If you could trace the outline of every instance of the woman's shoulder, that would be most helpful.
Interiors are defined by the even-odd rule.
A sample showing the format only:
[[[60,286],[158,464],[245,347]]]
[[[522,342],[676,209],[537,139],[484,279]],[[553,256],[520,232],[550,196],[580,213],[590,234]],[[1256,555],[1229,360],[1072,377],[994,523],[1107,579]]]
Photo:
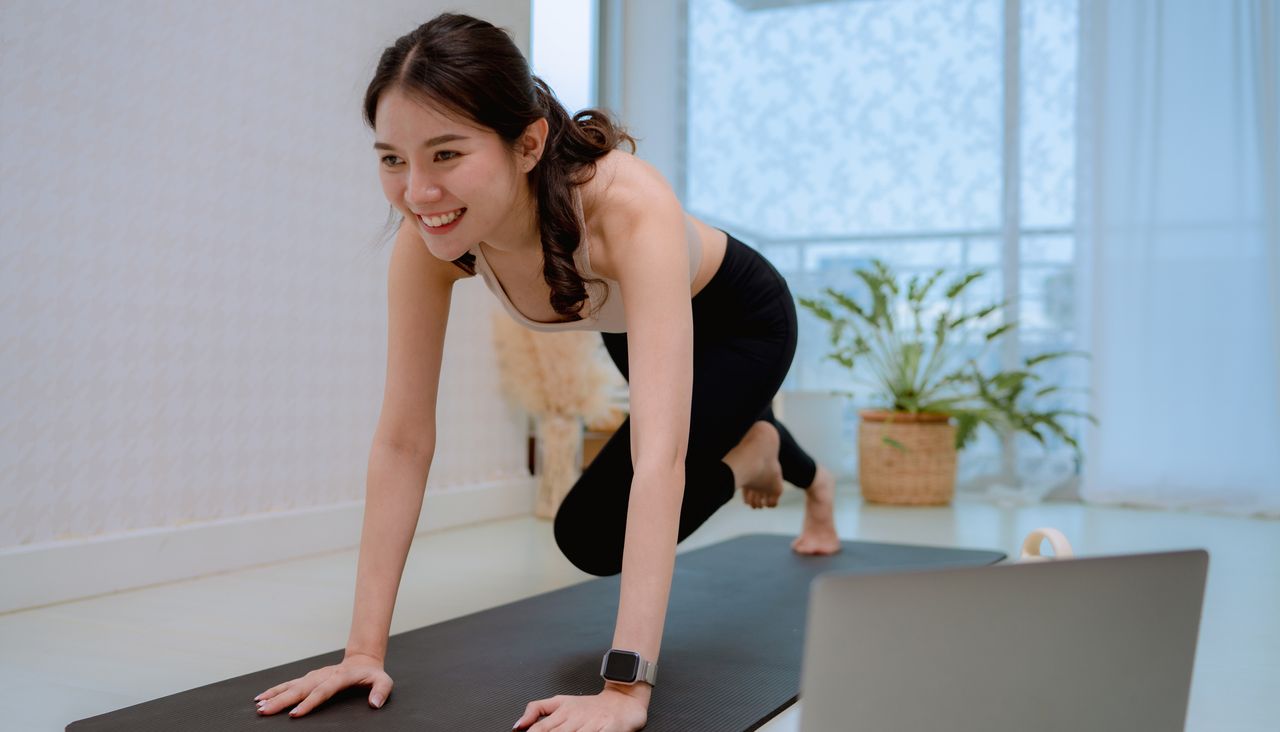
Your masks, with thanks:
[[[584,205],[595,204],[594,208],[607,212],[636,203],[637,199],[658,192],[669,192],[673,190],[669,182],[655,166],[625,150],[614,149],[596,161],[596,169],[594,177],[584,185],[583,199]]]
[[[608,278],[613,271],[612,263],[614,250],[623,242],[629,240],[634,227],[641,221],[657,197],[675,195],[671,185],[656,167],[626,151],[615,149],[597,161],[596,175],[582,187],[582,203],[584,217],[587,223],[593,269]]]

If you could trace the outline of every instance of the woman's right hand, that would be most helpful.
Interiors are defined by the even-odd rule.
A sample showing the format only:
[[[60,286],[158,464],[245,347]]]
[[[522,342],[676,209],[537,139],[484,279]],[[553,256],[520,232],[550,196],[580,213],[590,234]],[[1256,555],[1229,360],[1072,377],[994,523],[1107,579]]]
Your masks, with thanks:
[[[393,681],[385,671],[383,661],[375,657],[359,654],[346,655],[340,664],[327,666],[314,670],[303,676],[278,685],[255,697],[260,715],[271,715],[290,708],[290,717],[303,716],[344,688],[359,685],[372,685],[369,702],[372,707],[380,708],[388,697],[393,687]]]

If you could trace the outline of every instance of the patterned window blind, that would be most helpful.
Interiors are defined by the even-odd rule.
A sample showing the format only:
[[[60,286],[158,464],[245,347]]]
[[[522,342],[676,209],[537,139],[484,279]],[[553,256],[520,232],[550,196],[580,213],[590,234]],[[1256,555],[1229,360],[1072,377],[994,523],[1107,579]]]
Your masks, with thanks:
[[[1073,305],[1077,0],[881,0],[771,3],[742,0],[687,0],[686,202],[691,211],[761,250],[787,278],[795,295],[814,294],[826,286],[854,289],[853,268],[880,257],[902,274],[983,268],[989,273],[970,294],[976,303],[1015,298],[1019,348],[991,359],[1075,348]],[[1021,449],[988,435],[962,457],[961,483],[1013,468],[1021,475],[1074,474],[1076,467],[1063,450]],[[847,373],[826,359],[826,325],[800,309],[801,333],[796,359],[784,389],[812,391],[849,388]],[[1085,369],[1066,360],[1048,374],[1051,381],[1079,387]],[[1005,190],[1018,190],[1019,214],[1012,224],[1014,251],[1006,243]],[[1016,126],[1006,129],[1005,88],[1010,77],[1017,84]],[[852,445],[857,407],[872,397],[862,392],[846,411],[844,428]],[[1017,49],[1017,74],[1006,74],[1007,48]],[[1004,151],[1013,144],[1020,163],[1006,171]],[[1005,23],[1011,8],[1017,22]]]

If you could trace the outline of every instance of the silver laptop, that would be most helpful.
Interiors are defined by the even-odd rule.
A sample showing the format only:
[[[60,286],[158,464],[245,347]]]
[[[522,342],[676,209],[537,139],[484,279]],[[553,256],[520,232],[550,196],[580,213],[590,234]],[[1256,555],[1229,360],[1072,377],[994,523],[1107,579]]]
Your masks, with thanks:
[[[800,695],[800,732],[924,732],[1172,731],[1183,730],[1209,558],[1204,550],[1001,564],[983,567],[868,574],[821,574],[811,585]]]

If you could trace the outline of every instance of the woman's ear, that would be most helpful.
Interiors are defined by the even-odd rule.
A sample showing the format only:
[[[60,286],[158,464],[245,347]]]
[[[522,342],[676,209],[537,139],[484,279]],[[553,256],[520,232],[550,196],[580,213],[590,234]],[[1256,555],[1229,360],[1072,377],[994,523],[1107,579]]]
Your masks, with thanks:
[[[519,150],[523,172],[528,172],[534,168],[544,153],[546,141],[548,136],[549,126],[546,118],[539,118],[528,126],[519,141]]]

